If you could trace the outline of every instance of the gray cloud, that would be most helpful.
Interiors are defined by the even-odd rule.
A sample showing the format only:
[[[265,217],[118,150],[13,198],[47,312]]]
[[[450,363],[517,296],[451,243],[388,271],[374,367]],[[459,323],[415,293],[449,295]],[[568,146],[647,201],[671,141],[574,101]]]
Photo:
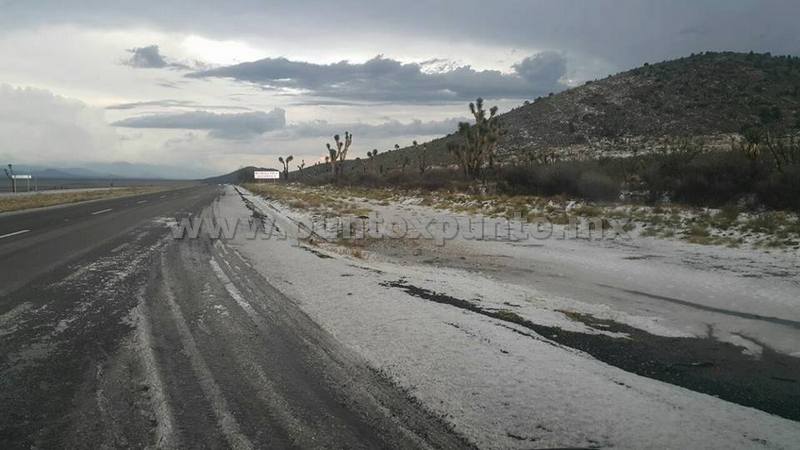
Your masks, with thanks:
[[[513,68],[519,76],[533,83],[538,83],[547,86],[557,86],[560,80],[566,72],[566,60],[564,56],[555,52],[544,52],[533,56],[525,58],[519,63],[514,65]]]
[[[107,106],[106,109],[111,110],[129,110],[141,108],[179,108],[224,109],[246,111],[251,111],[251,108],[240,106],[218,105],[206,105],[198,103],[194,101],[186,100],[181,100],[165,99],[163,100],[159,100],[136,102],[124,103]]]
[[[285,58],[271,58],[187,74],[194,78],[220,77],[261,84],[268,89],[299,89],[317,97],[377,101],[402,101],[417,102],[473,99],[477,97],[492,98],[532,98],[551,91],[557,91],[566,87],[559,81],[566,71],[566,60],[563,54],[555,52],[544,52],[525,59],[513,67],[516,72],[507,74],[494,70],[476,70],[469,66],[461,66],[437,72],[425,72],[420,64],[404,63],[380,55],[363,63],[351,63],[346,61],[330,64],[318,64],[289,60]]]
[[[30,88],[18,88],[0,83],[0,142],[13,145],[0,145],[0,160],[11,162],[42,163],[46,164],[55,161],[73,161],[83,159],[102,159],[113,155],[117,149],[118,137],[115,130],[108,126],[103,116],[103,111],[78,101],[62,97],[45,90]]]
[[[231,0],[223,4],[207,1],[194,2],[162,0],[140,0],[135,8],[121,6],[123,2],[102,0],[67,1],[63,0],[1,1],[0,32],[44,24],[75,23],[106,27],[147,26],[178,32],[189,32],[224,38],[259,36],[268,39],[276,35],[327,43],[332,38],[325,24],[359,24],[337,30],[337,37],[381,35],[401,40],[407,37],[498,45],[507,47],[560,49],[573,56],[606,61],[617,70],[650,62],[682,56],[705,50],[768,51],[779,54],[800,52],[796,19],[800,14],[800,2],[793,0],[593,0],[505,0],[499,3],[482,0],[461,0],[456,4],[439,0],[418,0],[411,4],[394,0],[341,0],[334,2],[311,0],[279,1]]]
[[[158,45],[149,45],[151,46],[133,48],[126,51],[132,54],[129,59],[123,62],[127,65],[137,68],[150,68],[154,69],[167,68],[189,70],[190,66],[186,64],[168,61],[166,57],[161,54]],[[173,85],[172,87],[177,87]]]
[[[204,111],[195,111],[182,113],[156,114],[127,118],[111,124],[118,127],[139,128],[208,130],[211,137],[223,139],[242,139],[256,136],[267,132],[282,129],[286,124],[284,109],[276,108],[268,113],[262,111],[241,113],[221,114]]]
[[[124,103],[107,106],[106,109],[111,110],[127,110],[144,107],[163,107],[167,108],[172,107],[192,107],[196,105],[196,102],[191,101],[166,99],[164,100],[159,100],[138,102]]]
[[[133,67],[140,68],[163,68],[169,66],[164,57],[160,54],[158,45],[151,45],[151,46],[129,49],[128,52],[132,54],[131,58],[125,63]]]
[[[390,120],[380,124],[350,123],[332,123],[322,120],[304,122],[292,125],[271,135],[273,137],[284,139],[311,138],[320,137],[329,137],[335,134],[340,134],[344,131],[349,131],[359,137],[378,139],[384,138],[406,136],[436,136],[450,133],[456,130],[459,122],[468,120],[464,118],[451,118],[442,120],[427,121],[415,120],[405,123],[395,120]]]

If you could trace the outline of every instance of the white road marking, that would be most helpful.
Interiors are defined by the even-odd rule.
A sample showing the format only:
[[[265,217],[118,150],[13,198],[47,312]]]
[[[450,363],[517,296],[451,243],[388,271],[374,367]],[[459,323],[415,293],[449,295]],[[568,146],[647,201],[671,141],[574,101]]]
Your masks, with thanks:
[[[136,204],[140,204],[145,203],[148,201],[146,200],[141,200],[136,202],[138,203]]]
[[[168,197],[165,195],[163,195],[158,198],[162,198],[161,199]]]
[[[106,209],[97,211],[90,213],[93,215],[97,215],[102,214],[113,210],[110,208]]]
[[[26,230],[21,230],[14,232],[2,235],[0,235],[0,239],[1,239],[18,235],[26,233],[32,231],[28,229],[24,229]]]

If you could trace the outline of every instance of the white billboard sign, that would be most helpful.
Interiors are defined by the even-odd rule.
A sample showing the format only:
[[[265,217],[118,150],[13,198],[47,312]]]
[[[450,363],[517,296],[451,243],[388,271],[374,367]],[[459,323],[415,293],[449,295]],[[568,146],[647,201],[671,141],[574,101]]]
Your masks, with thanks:
[[[254,171],[254,178],[257,179],[279,179],[280,177],[280,172],[278,171]]]
[[[32,175],[26,174],[16,174],[11,176],[13,177],[11,178],[18,179],[24,179],[28,180],[32,179]]]

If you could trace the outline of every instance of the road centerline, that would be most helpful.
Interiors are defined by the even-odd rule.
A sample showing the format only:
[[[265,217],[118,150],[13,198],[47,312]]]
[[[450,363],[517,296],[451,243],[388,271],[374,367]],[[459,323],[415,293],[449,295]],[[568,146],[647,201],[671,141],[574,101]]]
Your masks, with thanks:
[[[112,208],[109,208],[105,209],[97,211],[91,213],[91,215],[96,215],[103,214],[109,212],[113,210]]]
[[[32,231],[29,229],[23,229],[25,230],[21,230],[14,232],[1,235],[0,234],[0,239],[6,238],[22,234]]]

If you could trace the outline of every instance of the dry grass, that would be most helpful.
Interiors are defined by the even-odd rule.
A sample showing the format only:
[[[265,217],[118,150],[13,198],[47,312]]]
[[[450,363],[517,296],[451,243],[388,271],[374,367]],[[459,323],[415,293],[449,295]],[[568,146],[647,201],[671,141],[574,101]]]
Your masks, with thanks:
[[[367,216],[372,210],[357,203],[359,198],[369,198],[361,194],[367,191],[327,187],[313,187],[291,184],[280,184],[251,183],[243,185],[246,189],[265,198],[279,202],[295,209],[328,216],[338,215]]]
[[[304,209],[325,215],[368,215],[369,209],[364,207],[365,202],[385,206],[391,203],[412,200],[415,204],[456,213],[513,219],[517,216],[531,220],[545,217],[556,225],[567,225],[571,219],[602,218],[623,223],[625,231],[630,231],[635,227],[641,229],[641,236],[668,239],[679,239],[695,244],[737,247],[744,245],[769,248],[800,249],[800,218],[797,214],[784,212],[747,213],[734,207],[726,207],[716,211],[677,204],[653,207],[635,204],[574,202],[562,197],[515,196],[438,191],[408,191],[386,188],[369,189],[360,187],[284,185],[247,185],[250,190],[265,195],[297,209]]]
[[[130,187],[111,189],[102,189],[87,191],[55,193],[41,193],[0,196],[0,212],[7,212],[65,204],[92,200],[122,197],[160,191],[168,188],[161,186],[142,186],[140,187]]]

